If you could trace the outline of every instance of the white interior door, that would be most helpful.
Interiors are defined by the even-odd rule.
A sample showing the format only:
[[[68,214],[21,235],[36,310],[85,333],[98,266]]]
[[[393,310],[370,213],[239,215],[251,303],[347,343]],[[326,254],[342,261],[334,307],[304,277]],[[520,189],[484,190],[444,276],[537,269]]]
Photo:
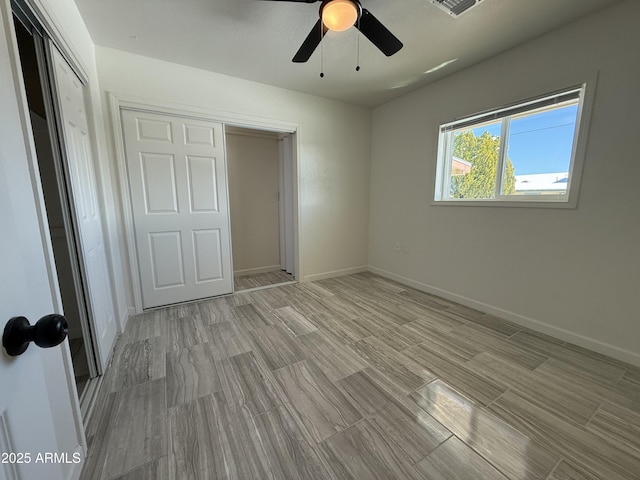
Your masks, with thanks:
[[[100,211],[97,194],[97,186],[85,106],[84,87],[80,80],[57,50],[52,46],[51,53],[57,98],[61,113],[63,128],[64,144],[71,185],[76,222],[79,230],[82,261],[89,296],[88,301],[96,339],[98,360],[104,370],[106,367],[118,330],[106,254]]]
[[[231,293],[233,289],[227,178],[223,128],[221,123],[122,109],[122,120],[126,159],[132,207],[143,308],[147,308]]]
[[[68,346],[64,345],[45,350],[32,345],[20,357],[10,358],[0,346],[0,480],[33,479],[63,479],[78,478],[80,465],[73,460],[81,461],[82,443],[78,436],[78,412],[74,410],[71,394],[76,389],[70,383],[72,376],[67,370],[65,359],[69,360]],[[44,247],[49,244],[38,212],[44,208],[37,184],[37,173],[30,171],[26,147],[26,123],[20,114],[13,74],[14,68],[10,61],[7,39],[13,37],[6,29],[11,26],[7,2],[0,6],[0,153],[0,223],[2,230],[0,237],[0,264],[2,268],[0,281],[0,332],[11,317],[24,315],[33,323],[42,316],[53,312],[53,294],[55,287],[45,259],[49,256]],[[65,454],[70,463],[46,463],[37,457],[48,452]]]

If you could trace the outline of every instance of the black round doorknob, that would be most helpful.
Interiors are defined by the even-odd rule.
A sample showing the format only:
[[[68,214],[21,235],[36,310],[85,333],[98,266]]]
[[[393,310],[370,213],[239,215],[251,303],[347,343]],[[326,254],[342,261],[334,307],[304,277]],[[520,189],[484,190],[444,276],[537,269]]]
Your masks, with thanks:
[[[7,323],[4,329],[2,340],[3,346],[9,356],[17,356],[24,353],[32,340],[38,347],[47,348],[56,346],[63,342],[67,335],[68,331],[68,325],[64,316],[57,314],[50,314],[42,317],[32,327],[27,318],[20,316],[11,318]]]

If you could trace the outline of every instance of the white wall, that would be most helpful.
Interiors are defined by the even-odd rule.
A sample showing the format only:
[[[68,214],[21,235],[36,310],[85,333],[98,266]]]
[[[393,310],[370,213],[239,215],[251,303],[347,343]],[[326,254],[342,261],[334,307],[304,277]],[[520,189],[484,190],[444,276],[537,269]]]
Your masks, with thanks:
[[[237,131],[231,132],[226,133],[226,147],[229,188],[233,261],[233,269],[236,275],[276,270],[280,269],[280,241],[278,189],[279,191],[279,157],[278,140],[276,135],[264,136]]]
[[[148,99],[152,104],[161,101],[237,115],[297,124],[299,128],[298,132],[300,251],[300,272],[302,281],[309,280],[334,272],[349,271],[367,266],[370,145],[370,109],[308,95],[107,48],[96,47],[100,85],[103,91]],[[108,101],[105,93],[102,100]]]
[[[640,61],[638,57],[640,1],[628,0],[381,106],[373,111],[370,222],[370,265],[377,271],[516,321],[552,335],[640,364],[640,328],[637,303],[640,276],[640,215],[638,207],[640,172],[637,143],[640,106]],[[577,210],[524,208],[443,206],[432,206],[439,124],[469,114],[582,82],[598,69],[599,76],[578,206]],[[394,242],[409,243],[409,254],[393,252]]]

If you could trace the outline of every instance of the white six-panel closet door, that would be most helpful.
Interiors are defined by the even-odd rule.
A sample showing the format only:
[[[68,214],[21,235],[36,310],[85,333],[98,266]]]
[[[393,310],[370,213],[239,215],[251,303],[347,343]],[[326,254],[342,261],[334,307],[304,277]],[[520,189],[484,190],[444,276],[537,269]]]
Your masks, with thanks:
[[[153,307],[231,293],[233,286],[227,177],[222,123],[124,109],[122,119],[125,153],[131,200],[143,308]]]

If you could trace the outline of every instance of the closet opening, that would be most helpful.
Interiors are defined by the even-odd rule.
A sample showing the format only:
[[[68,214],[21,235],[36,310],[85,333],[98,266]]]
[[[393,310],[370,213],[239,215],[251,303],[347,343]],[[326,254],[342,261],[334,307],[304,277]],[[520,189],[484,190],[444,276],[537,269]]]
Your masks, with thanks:
[[[225,129],[229,192],[231,233],[235,292],[258,289],[295,282],[296,275],[294,235],[294,159],[295,133],[277,132],[227,125]]]

